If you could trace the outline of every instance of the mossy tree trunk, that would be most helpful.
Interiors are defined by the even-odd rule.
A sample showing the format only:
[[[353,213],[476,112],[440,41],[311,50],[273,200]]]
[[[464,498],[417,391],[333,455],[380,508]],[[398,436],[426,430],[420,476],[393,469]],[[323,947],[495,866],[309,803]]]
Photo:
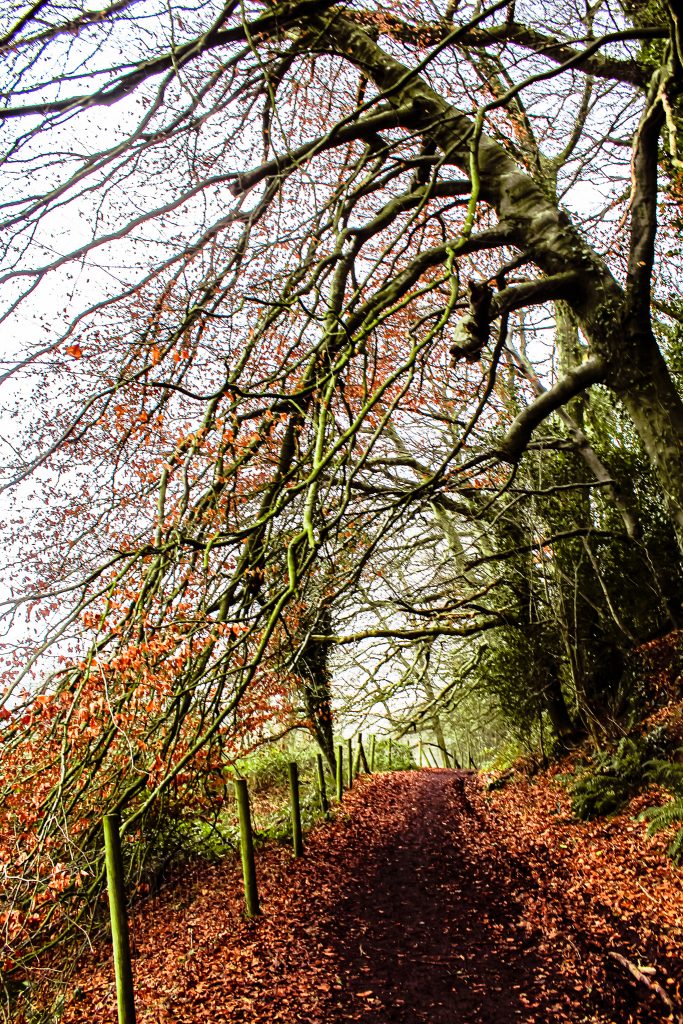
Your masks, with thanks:
[[[331,704],[331,676],[328,661],[331,645],[329,641],[313,638],[312,634],[319,636],[329,636],[332,631],[331,610],[327,607],[322,607],[315,617],[314,628],[310,629],[308,638],[298,656],[296,667],[301,682],[302,694],[308,718],[315,738],[330,767],[333,776],[336,772],[336,765]]]

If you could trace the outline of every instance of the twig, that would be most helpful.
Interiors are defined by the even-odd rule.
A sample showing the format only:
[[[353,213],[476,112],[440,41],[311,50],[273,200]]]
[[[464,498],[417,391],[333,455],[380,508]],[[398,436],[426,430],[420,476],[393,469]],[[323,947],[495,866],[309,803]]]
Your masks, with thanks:
[[[642,969],[638,967],[618,952],[609,950],[608,955],[629,971],[636,980],[642,983],[658,995],[667,1006],[672,1014],[675,1012],[675,1006],[668,994],[659,983],[650,977],[644,971],[653,969]],[[683,1021],[682,1015],[677,1015],[675,1019],[679,1022]]]

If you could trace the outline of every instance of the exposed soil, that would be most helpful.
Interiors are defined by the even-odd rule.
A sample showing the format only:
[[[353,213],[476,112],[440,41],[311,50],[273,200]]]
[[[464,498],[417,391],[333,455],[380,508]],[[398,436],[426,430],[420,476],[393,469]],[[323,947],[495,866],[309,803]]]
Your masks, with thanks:
[[[672,1018],[662,1000],[608,959],[604,943],[568,924],[560,936],[542,931],[538,909],[546,897],[542,878],[508,848],[500,820],[490,820],[482,802],[480,783],[463,772],[426,770],[365,778],[347,795],[334,823],[316,828],[308,838],[305,859],[293,861],[288,850],[276,847],[259,852],[261,919],[242,921],[239,871],[234,861],[204,870],[192,883],[145,904],[134,917],[137,1021],[164,1024],[294,1022],[317,1024],[356,1021],[372,1024],[498,1024],[557,1021],[648,1024]],[[111,962],[104,949],[95,964],[90,960],[80,965],[65,1006],[65,1021],[94,1023],[116,1021]]]

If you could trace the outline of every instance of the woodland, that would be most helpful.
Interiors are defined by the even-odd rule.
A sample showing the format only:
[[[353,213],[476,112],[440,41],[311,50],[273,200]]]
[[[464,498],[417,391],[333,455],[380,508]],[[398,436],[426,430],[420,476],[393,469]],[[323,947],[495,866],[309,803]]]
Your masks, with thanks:
[[[441,769],[496,766],[501,787],[515,758],[544,773],[569,757],[571,811],[578,819],[598,819],[635,801],[669,845],[668,879],[683,856],[683,457],[683,10],[678,0],[386,0],[8,0],[0,13],[0,318],[2,583],[0,587],[0,942],[6,1015],[49,958],[87,947],[103,923],[102,814],[121,815],[128,886],[141,895],[194,856],[210,858],[227,834],[234,776],[266,777],[293,753],[320,750],[334,779],[341,736],[374,735],[380,751],[434,768],[417,783],[460,821],[483,796],[448,796]],[[519,800],[497,795],[524,839],[545,812],[522,783]],[[411,799],[403,773],[363,782],[370,799]],[[462,828],[488,857],[492,843],[475,814]],[[564,800],[542,782],[548,802]]]

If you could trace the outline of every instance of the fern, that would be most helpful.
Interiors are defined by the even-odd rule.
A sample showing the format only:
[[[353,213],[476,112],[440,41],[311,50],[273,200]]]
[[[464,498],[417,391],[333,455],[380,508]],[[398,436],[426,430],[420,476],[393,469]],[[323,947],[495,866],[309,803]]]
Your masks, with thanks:
[[[683,863],[683,829],[681,827],[667,849],[669,855],[676,865]]]
[[[663,785],[675,795],[683,795],[683,763],[677,763],[652,755],[658,752],[659,745],[653,742],[653,733],[637,740],[623,738],[613,752],[598,752],[593,759],[594,766],[577,780],[571,789],[573,811],[579,818],[586,819],[615,812],[647,784],[656,783]],[[677,753],[683,756],[683,749]]]
[[[652,836],[677,824],[683,825],[683,763],[656,759],[646,762],[645,769],[647,779],[665,786],[675,796],[670,802],[662,806],[648,808],[640,815],[640,819],[650,821],[646,834]],[[675,863],[679,864],[683,862],[683,827],[680,827],[666,851]],[[679,757],[683,754],[683,750],[678,750]]]
[[[606,815],[615,812],[623,803],[626,798],[626,794],[621,784],[616,779],[603,775],[596,775],[579,780],[572,789],[572,811],[583,820]]]
[[[637,741],[627,738],[622,739],[613,753],[601,752],[595,755],[593,769],[579,778],[571,788],[572,808],[575,814],[584,820],[614,813],[647,784],[656,783],[665,787],[675,796],[667,805],[649,808],[641,813],[640,820],[649,821],[647,835],[652,836],[676,824],[681,825],[668,848],[667,853],[677,865],[683,863],[683,763],[663,759],[659,755],[662,745],[659,737],[652,734]],[[683,757],[683,748],[677,752],[679,758]]]
[[[675,794],[683,795],[683,763],[673,763],[670,761],[658,759],[647,761],[644,766],[646,779],[650,782],[661,784]],[[679,756],[683,751],[679,751]]]
[[[626,803],[638,790],[644,781],[644,771],[646,746],[624,737],[619,743],[614,753],[599,752],[594,759],[595,768],[577,780],[571,790],[573,812],[580,818],[584,820],[613,813]]]
[[[678,796],[667,804],[659,807],[650,807],[641,813],[640,819],[649,821],[647,832],[649,837],[667,829],[675,824],[683,824],[683,796]],[[667,853],[675,863],[680,864],[683,860],[683,827],[681,827],[667,849]]]

